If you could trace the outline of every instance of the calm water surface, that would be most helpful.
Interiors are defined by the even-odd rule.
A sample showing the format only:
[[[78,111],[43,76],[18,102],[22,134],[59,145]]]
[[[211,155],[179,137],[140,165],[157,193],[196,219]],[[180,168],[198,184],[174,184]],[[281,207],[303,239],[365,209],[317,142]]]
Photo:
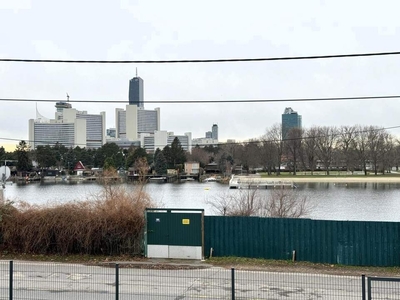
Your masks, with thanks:
[[[309,217],[315,219],[340,220],[396,221],[400,221],[400,184],[356,183],[347,184],[341,183],[309,183],[303,184],[299,183],[296,192],[307,197],[314,207]],[[163,207],[176,208],[204,208],[206,215],[212,215],[216,213],[207,202],[224,193],[237,193],[237,190],[230,190],[227,185],[216,183],[185,182],[180,184],[164,184],[150,183],[146,186],[146,190],[154,201]],[[102,187],[95,183],[80,182],[73,184],[64,183],[50,184],[31,183],[25,185],[7,184],[4,194],[7,199],[16,201],[20,200],[33,204],[41,204],[90,199],[102,192]],[[124,186],[129,190],[133,189],[135,185],[128,184]],[[259,190],[266,195],[271,190]]]

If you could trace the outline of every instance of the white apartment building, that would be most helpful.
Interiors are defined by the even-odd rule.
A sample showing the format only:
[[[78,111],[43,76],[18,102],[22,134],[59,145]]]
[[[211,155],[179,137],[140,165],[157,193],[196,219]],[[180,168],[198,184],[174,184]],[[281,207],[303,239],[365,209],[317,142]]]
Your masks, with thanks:
[[[200,147],[208,146],[210,145],[217,146],[219,144],[218,140],[216,140],[212,138],[202,137],[204,138],[194,138],[192,141],[192,145],[196,146],[197,144]]]
[[[148,134],[152,134],[156,131],[160,131],[160,108],[156,108],[153,110],[147,110],[140,108],[136,105],[126,105],[126,109],[117,108],[115,112],[115,116],[116,138],[125,138],[129,140],[134,141],[140,139],[140,136],[145,136]]]
[[[53,146],[57,143],[61,144],[67,147],[73,147],[100,148],[105,142],[106,131],[105,130],[105,112],[101,112],[100,114],[89,114],[85,111],[78,111],[72,108],[70,104],[66,102],[58,102],[56,105],[57,110],[55,114],[55,119],[47,119],[40,115],[38,111],[36,119],[29,119],[29,143],[33,150],[40,145],[49,145]]]
[[[146,151],[150,153],[154,153],[158,147],[161,151],[167,145],[171,146],[172,143],[176,136],[178,138],[181,144],[182,148],[186,151],[191,152],[192,148],[192,136],[191,132],[187,132],[182,135],[176,135],[172,132],[162,131],[154,131],[154,134],[148,134],[142,135],[140,140],[142,146]]]

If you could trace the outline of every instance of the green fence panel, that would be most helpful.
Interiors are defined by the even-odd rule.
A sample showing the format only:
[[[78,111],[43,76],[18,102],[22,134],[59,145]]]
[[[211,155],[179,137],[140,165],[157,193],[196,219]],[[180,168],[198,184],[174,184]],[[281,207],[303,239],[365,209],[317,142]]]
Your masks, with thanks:
[[[209,255],[212,247],[214,256],[234,256],[273,259],[292,259],[293,250],[296,255],[296,260],[304,261],[350,265],[379,266],[400,266],[400,223],[390,222],[327,221],[323,220],[273,218],[206,216],[204,220],[205,238],[205,256]]]

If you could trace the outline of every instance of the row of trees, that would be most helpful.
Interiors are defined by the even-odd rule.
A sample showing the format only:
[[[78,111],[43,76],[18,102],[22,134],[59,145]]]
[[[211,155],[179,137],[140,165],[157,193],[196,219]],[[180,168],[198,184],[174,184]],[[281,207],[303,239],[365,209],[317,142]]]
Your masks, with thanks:
[[[313,172],[317,170],[325,170],[328,175],[331,170],[362,171],[367,175],[368,169],[372,170],[375,174],[389,172],[394,166],[398,169],[400,162],[400,142],[385,129],[374,126],[343,126],[339,127],[317,126],[302,130],[295,128],[289,131],[285,139],[282,136],[282,129],[281,124],[275,124],[271,128],[267,128],[266,133],[261,137],[244,143],[224,144],[218,147],[194,148],[189,156],[189,160],[200,161],[203,165],[212,162],[216,162],[221,172],[225,172],[235,166],[240,165],[247,169],[262,168],[270,174],[274,172],[280,175],[283,166],[295,174],[300,170],[307,170]]]
[[[222,173],[229,173],[236,165],[248,170],[257,168],[266,170],[270,175],[273,171],[280,175],[283,166],[295,174],[300,170],[308,170],[312,173],[316,170],[325,170],[329,176],[330,170],[363,171],[366,175],[368,170],[372,170],[375,174],[389,172],[394,167],[398,168],[400,164],[400,142],[385,129],[374,126],[344,126],[338,127],[316,126],[303,130],[295,128],[289,131],[284,140],[282,136],[282,128],[280,124],[276,124],[269,128],[262,137],[242,143],[223,144],[201,148],[197,146],[193,148],[191,153],[185,153],[177,137],[171,145],[158,150],[152,155],[146,153],[145,149],[138,147],[132,147],[128,149],[121,149],[114,143],[107,143],[98,149],[74,148],[68,148],[63,145],[47,146],[38,146],[36,150],[30,151],[29,146],[22,140],[13,152],[5,152],[4,148],[0,147],[0,160],[15,160],[18,171],[26,171],[32,169],[32,161],[36,161],[40,168],[56,167],[60,169],[72,169],[77,161],[82,161],[85,166],[99,168],[105,167],[124,168],[134,167],[138,164],[142,167],[149,166],[159,174],[165,174],[167,167],[182,170],[185,161],[199,161],[202,168],[214,161]]]
[[[104,168],[127,169],[131,167],[143,167],[148,168],[156,166],[162,175],[166,173],[167,168],[181,168],[186,160],[186,155],[177,137],[170,146],[166,146],[162,150],[158,149],[154,155],[148,154],[144,148],[131,146],[129,149],[122,149],[114,143],[108,143],[97,149],[88,149],[79,147],[69,148],[60,144],[53,146],[39,146],[34,150],[30,150],[29,146],[25,141],[21,141],[14,152],[6,152],[4,148],[0,146],[0,162],[10,161],[6,164],[16,166],[18,171],[29,171],[33,169],[33,161],[37,162],[38,168],[53,168],[73,170],[76,163],[80,161],[86,166],[90,168]]]

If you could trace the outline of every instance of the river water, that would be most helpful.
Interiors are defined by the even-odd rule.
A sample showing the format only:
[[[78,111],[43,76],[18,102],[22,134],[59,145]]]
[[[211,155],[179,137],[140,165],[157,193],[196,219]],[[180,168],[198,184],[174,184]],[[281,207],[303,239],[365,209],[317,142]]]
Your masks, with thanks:
[[[314,219],[337,220],[384,221],[400,221],[400,183],[395,183],[296,183],[298,187],[295,192],[302,196],[306,196],[313,208],[308,217]],[[163,184],[153,183],[147,184],[145,188],[150,197],[161,207],[170,208],[200,208],[205,209],[205,215],[216,215],[215,211],[209,203],[225,193],[237,193],[237,190],[231,190],[225,185],[214,182],[208,183],[187,182],[183,183],[167,183]],[[103,189],[101,185],[91,182],[80,182],[75,184],[61,183],[31,183],[22,185],[12,184],[7,184],[4,193],[5,198],[14,201],[23,201],[33,204],[51,204],[90,199],[99,194]],[[134,184],[124,184],[127,190],[133,190]],[[272,190],[259,190],[263,194],[268,194]]]

